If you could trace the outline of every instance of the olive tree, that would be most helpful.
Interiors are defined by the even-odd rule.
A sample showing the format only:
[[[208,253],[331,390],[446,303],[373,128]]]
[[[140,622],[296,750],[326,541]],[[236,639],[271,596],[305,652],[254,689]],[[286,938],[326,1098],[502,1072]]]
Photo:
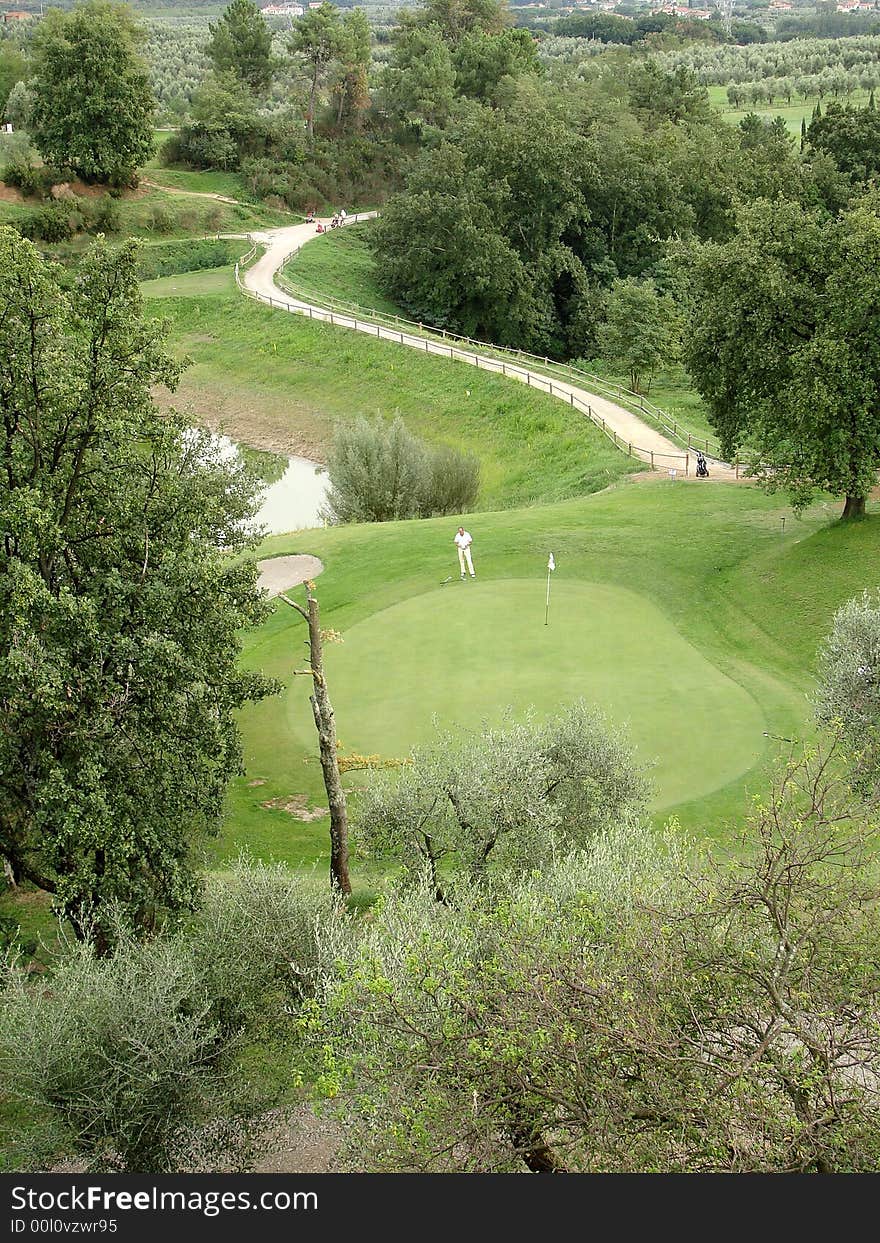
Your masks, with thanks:
[[[119,927],[112,955],[101,958],[92,943],[73,943],[53,965],[51,976],[35,978],[23,964],[10,964],[0,988],[0,1070],[5,1094],[28,1108],[18,1135],[18,1149],[30,1165],[56,1159],[60,1151],[85,1161],[91,1169],[138,1173],[243,1168],[268,1104],[235,1063],[242,1046],[271,1021],[277,1039],[285,1038],[285,1024],[278,1008],[295,1007],[313,994],[334,958],[346,956],[350,926],[331,896],[279,866],[262,865],[243,858],[207,884],[203,907],[190,922],[143,943]],[[326,924],[319,944],[316,930]]]
[[[674,826],[664,837],[637,825],[605,829],[577,853],[491,889],[460,887],[454,911],[432,901],[427,890],[389,896],[365,932],[363,942],[308,1011],[317,1036],[315,1055],[336,1072],[319,1084],[348,1120],[352,1158],[366,1170],[454,1172],[862,1172],[876,1169],[880,1154],[880,921],[876,825],[853,800],[832,748],[796,758],[781,770],[768,797],[758,803],[744,841],[732,857],[703,864]]]
[[[850,600],[834,614],[831,630],[819,651],[816,713],[819,724],[838,728],[858,782],[875,782],[880,768],[880,595],[866,592]]]
[[[353,827],[358,843],[367,854],[398,859],[412,879],[427,873],[437,900],[448,899],[444,875],[450,870],[477,880],[499,870],[525,871],[544,864],[556,854],[581,844],[608,822],[638,816],[644,809],[648,786],[626,741],[591,707],[579,700],[545,723],[530,715],[523,721],[508,720],[499,728],[439,733],[434,744],[414,751],[410,762],[392,778],[377,775],[360,799]]]

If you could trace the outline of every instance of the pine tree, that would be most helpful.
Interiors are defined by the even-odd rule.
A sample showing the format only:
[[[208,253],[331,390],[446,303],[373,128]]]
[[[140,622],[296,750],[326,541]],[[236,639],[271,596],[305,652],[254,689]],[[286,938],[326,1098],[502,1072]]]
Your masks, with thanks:
[[[271,34],[260,11],[252,0],[232,0],[217,23],[209,26],[212,38],[206,49],[218,71],[232,71],[257,97],[267,91],[272,77]]]

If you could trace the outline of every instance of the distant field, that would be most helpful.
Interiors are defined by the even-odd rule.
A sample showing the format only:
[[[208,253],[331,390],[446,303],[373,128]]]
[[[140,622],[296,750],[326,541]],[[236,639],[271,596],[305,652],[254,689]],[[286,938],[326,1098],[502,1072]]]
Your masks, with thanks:
[[[821,102],[823,108],[835,98],[829,95],[822,100],[817,96],[809,97],[805,100],[793,96],[791,104],[787,103],[784,96],[777,98],[772,106],[767,102],[733,108],[728,101],[726,86],[711,85],[707,88],[711,102],[722,114],[725,121],[735,124],[751,113],[771,119],[781,115],[792,134],[799,138],[801,131],[801,122],[805,118],[808,126],[817,102]],[[847,96],[841,96],[837,102],[852,104],[861,107],[866,105],[869,97],[869,91],[859,90]]]

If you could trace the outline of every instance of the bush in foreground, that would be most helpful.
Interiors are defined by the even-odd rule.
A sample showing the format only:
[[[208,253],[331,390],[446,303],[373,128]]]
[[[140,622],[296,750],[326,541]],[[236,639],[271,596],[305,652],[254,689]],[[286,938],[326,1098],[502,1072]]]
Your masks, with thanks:
[[[49,1121],[24,1139],[22,1147],[32,1164],[64,1151],[86,1160],[93,1169],[157,1173],[177,1169],[208,1169],[242,1164],[258,1113],[270,1105],[235,1067],[235,1055],[266,1011],[283,1030],[279,1011],[311,994],[320,975],[317,927],[337,914],[332,899],[319,888],[278,868],[241,861],[230,873],[208,884],[203,908],[189,925],[142,944],[119,928],[113,955],[101,959],[90,944],[74,944],[48,977],[35,978],[20,967],[9,965],[0,1004],[0,1070],[5,1091],[28,1104]],[[339,917],[320,943],[335,955],[348,933],[347,921]]]
[[[607,829],[576,854],[506,885],[459,887],[453,910],[433,901],[430,887],[386,901],[352,960],[340,964],[323,1006],[312,1005],[325,1094],[340,1096],[354,1161],[360,1169],[391,1171],[522,1172],[853,1172],[876,1170],[880,1152],[880,927],[876,829],[848,796],[848,785],[828,753],[791,762],[756,813],[737,859],[699,867],[688,857],[677,832],[663,839],[638,826]]]

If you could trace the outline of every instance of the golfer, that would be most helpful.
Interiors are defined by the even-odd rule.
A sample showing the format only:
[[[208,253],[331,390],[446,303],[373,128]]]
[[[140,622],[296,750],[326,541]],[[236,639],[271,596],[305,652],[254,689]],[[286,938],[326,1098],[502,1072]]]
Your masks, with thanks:
[[[472,561],[471,552],[472,536],[463,527],[459,527],[454,539],[458,552],[462,581],[466,576],[466,567],[469,572],[471,578],[475,578],[475,573]]]

